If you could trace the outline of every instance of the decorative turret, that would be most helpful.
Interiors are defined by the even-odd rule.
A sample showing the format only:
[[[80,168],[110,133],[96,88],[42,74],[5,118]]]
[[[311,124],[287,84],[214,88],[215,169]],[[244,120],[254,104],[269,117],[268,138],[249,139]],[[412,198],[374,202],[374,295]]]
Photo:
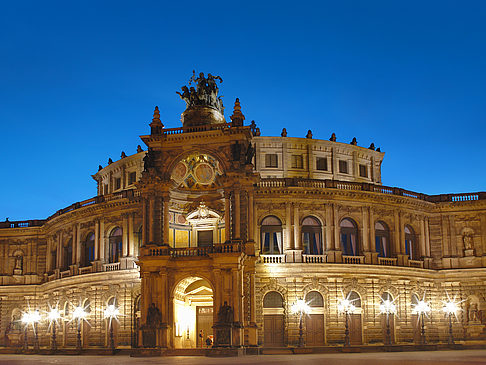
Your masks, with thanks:
[[[197,87],[192,87],[185,86],[181,87],[182,92],[176,92],[186,104],[186,109],[182,114],[181,119],[184,127],[225,123],[223,102],[220,95],[218,97],[218,89],[216,81],[222,82],[221,76],[215,76],[208,74],[206,78],[203,73],[199,73],[198,77],[193,70],[193,75],[189,81],[189,86],[193,81]]]
[[[241,107],[240,103],[239,98],[236,98],[234,108],[233,115],[230,116],[231,121],[233,126],[243,126],[243,122],[245,118],[241,111]]]
[[[162,134],[162,130],[164,127],[160,119],[160,115],[159,111],[158,106],[156,106],[154,112],[152,122],[150,123],[151,131],[151,135],[158,135]]]

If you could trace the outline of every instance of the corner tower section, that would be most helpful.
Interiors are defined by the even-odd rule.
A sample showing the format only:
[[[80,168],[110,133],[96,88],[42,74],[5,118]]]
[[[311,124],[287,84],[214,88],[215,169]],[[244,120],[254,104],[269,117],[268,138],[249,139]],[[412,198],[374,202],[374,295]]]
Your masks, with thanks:
[[[196,87],[184,86],[179,94],[186,103],[186,109],[182,114],[183,127],[166,129],[161,122],[158,107],[154,112],[150,135],[140,136],[148,147],[144,162],[144,170],[137,186],[141,196],[143,217],[142,238],[143,245],[139,261],[142,278],[142,337],[144,346],[154,344],[162,348],[184,348],[201,346],[201,329],[205,340],[209,335],[214,336],[214,348],[250,346],[256,344],[257,338],[253,300],[255,261],[253,195],[254,184],[259,180],[252,165],[254,150],[251,141],[251,128],[243,125],[244,117],[237,99],[230,124],[225,121],[216,81],[222,82],[221,77],[201,74],[197,77],[193,76],[188,83],[196,82]],[[184,301],[188,293],[179,293],[179,284],[195,277],[205,284],[206,291],[212,292],[198,309],[194,300]],[[160,311],[160,320],[153,321],[156,312]]]

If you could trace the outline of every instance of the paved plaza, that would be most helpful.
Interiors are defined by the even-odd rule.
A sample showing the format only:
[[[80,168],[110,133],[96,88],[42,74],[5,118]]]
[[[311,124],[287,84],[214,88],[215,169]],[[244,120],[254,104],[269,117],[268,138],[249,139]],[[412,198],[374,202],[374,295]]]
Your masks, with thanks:
[[[27,365],[34,364],[38,365],[61,364],[105,365],[144,364],[203,364],[207,365],[214,364],[270,364],[326,364],[339,365],[343,364],[360,365],[373,365],[377,364],[400,365],[425,364],[429,365],[448,364],[486,364],[486,350],[464,350],[462,351],[434,351],[382,353],[326,354],[294,355],[270,355],[248,356],[233,358],[183,357],[161,357],[135,358],[124,355],[110,356],[68,356],[62,355],[58,356],[38,355],[0,355],[0,365]]]

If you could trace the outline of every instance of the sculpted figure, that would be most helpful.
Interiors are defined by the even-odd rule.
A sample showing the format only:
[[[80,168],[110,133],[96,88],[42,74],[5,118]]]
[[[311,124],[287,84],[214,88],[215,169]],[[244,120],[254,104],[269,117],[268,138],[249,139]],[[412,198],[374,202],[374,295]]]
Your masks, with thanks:
[[[463,241],[465,250],[469,250],[473,249],[473,238],[471,233],[469,232],[465,232],[463,236]]]
[[[149,307],[147,313],[146,324],[151,327],[156,327],[160,325],[161,321],[161,314],[159,310],[155,305],[153,302]]]
[[[187,86],[183,86],[182,88],[181,86],[182,93],[178,92],[175,93],[179,94],[180,98],[186,102],[186,106],[187,108],[190,104],[191,100],[190,96],[190,92]]]
[[[478,310],[478,308],[477,303],[473,303],[475,302],[471,303],[470,308],[469,306],[468,320],[471,322],[479,321]]]
[[[15,258],[15,265],[14,269],[17,270],[22,270],[23,262],[23,257],[21,255],[17,255]]]
[[[222,323],[229,323],[233,322],[233,309],[227,304],[226,300],[223,305],[220,308],[218,312],[218,321]]]

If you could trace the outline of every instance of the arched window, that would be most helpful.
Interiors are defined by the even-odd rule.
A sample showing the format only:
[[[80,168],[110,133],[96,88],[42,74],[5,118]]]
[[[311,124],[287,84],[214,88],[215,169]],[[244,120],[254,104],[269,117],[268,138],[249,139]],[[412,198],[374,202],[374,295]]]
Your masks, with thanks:
[[[91,306],[90,301],[89,299],[85,299],[84,303],[83,304],[84,311],[87,313],[88,316],[91,312]]]
[[[266,308],[284,308],[283,299],[281,295],[281,294],[275,291],[271,291],[266,294],[263,300],[263,307]]]
[[[120,257],[121,257],[122,251],[122,229],[118,227],[115,227],[111,232],[109,238],[109,263],[114,263],[118,262]]]
[[[345,256],[359,256],[359,249],[357,235],[357,225],[351,218],[346,218],[341,221],[340,225],[341,239],[342,254]]]
[[[420,257],[417,240],[416,236],[412,228],[408,225],[406,225],[404,229],[405,235],[405,245],[406,255],[412,260],[418,260],[421,258]]]
[[[118,305],[118,301],[117,303],[116,297],[113,296],[112,298],[111,296],[107,302],[108,307],[110,305],[114,305],[116,308]]]
[[[304,254],[319,255],[323,254],[322,253],[321,225],[316,218],[310,216],[303,219],[302,225],[302,245]]]
[[[306,304],[307,302],[310,307],[323,307],[324,305],[323,297],[322,296],[319,292],[315,291],[311,291],[309,292],[308,292],[305,298]]]
[[[281,221],[277,217],[273,216],[268,216],[263,219],[261,226],[262,252],[264,254],[279,254],[283,253],[282,246],[282,228]]]
[[[383,292],[381,296],[381,299],[383,302],[389,300],[387,301],[393,302],[393,296],[388,292]]]
[[[95,260],[95,252],[94,254],[95,246],[95,237],[94,233],[90,232],[86,237],[86,239],[83,243],[82,252],[82,261],[81,263],[83,267],[86,267],[92,264],[90,263]]]
[[[72,264],[72,250],[73,252],[72,243],[72,238],[68,241],[66,242],[63,248],[63,271],[69,270],[69,269]]]
[[[388,226],[383,222],[379,221],[375,223],[375,244],[376,252],[378,253],[378,257],[392,257],[391,248],[390,236]]]
[[[357,308],[361,308],[361,300],[360,295],[356,292],[351,290],[347,296],[347,299]]]
[[[413,294],[411,298],[411,303],[413,309],[420,301],[419,296],[417,294]]]

